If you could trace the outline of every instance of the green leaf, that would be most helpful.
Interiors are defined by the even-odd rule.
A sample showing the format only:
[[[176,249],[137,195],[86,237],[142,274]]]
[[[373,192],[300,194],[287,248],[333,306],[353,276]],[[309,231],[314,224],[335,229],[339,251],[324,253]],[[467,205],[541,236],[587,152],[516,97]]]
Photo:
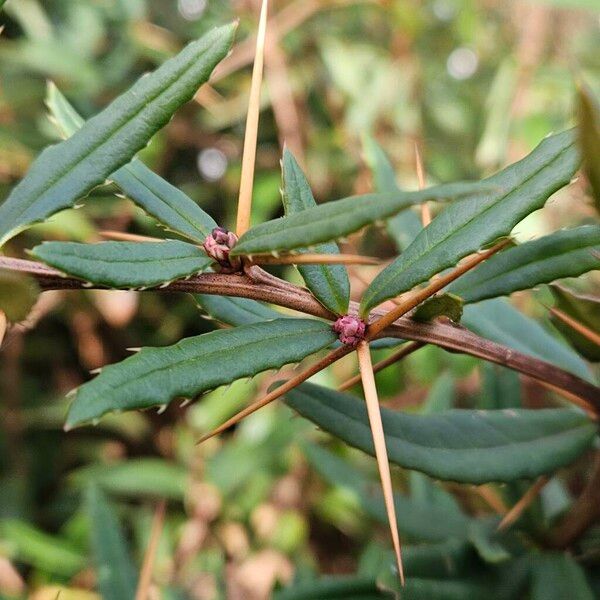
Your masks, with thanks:
[[[565,277],[576,277],[591,270],[600,269],[600,225],[590,225],[556,232],[536,240],[516,246],[493,256],[449,286],[448,291],[462,297],[465,303],[476,302],[495,297],[508,295],[516,291],[532,288],[543,283],[548,283]]]
[[[86,562],[85,556],[68,542],[60,537],[48,534],[23,521],[11,519],[1,521],[0,530],[3,542],[12,550],[13,555],[19,562],[23,562],[44,571],[64,577],[72,577],[84,567]]]
[[[180,106],[192,98],[198,87],[207,80],[215,66],[227,53],[232,43],[235,25],[228,25],[213,30],[199,40],[191,43],[175,57],[165,63],[153,73],[140,79],[132,88],[114,101],[102,112],[90,120],[70,138],[43,151],[31,167],[27,175],[13,190],[6,201],[0,207],[0,245],[33,223],[43,220],[58,211],[73,205],[76,200],[84,196],[132,158],[169,119]]]
[[[506,482],[524,478],[531,479],[570,463],[590,446],[596,434],[596,425],[578,411],[566,409],[488,411],[454,410],[425,416],[413,415],[381,408],[389,460],[408,469],[414,469],[440,479],[477,484],[495,481]],[[374,456],[372,436],[364,403],[351,396],[311,384],[304,384],[286,394],[286,402],[299,413],[349,444]]]
[[[22,274],[0,269],[0,311],[4,312],[8,321],[14,323],[22,321],[26,319],[37,300],[40,292],[37,282],[31,277],[26,276]]]
[[[578,92],[578,100],[579,142],[583,157],[583,163],[585,172],[591,187],[597,210],[600,212],[600,106],[588,87],[580,84]]]
[[[481,396],[479,401],[477,407],[490,410],[493,409],[499,409],[520,408],[522,404],[522,388],[520,378],[518,373],[504,367],[487,362],[481,364],[482,377]]]
[[[114,288],[132,288],[152,287],[207,270],[213,262],[200,248],[188,243],[172,240],[157,242],[104,242],[93,244],[83,244],[71,242],[46,242],[34,248],[30,253],[36,258],[68,274],[92,283]]]
[[[419,235],[405,252],[377,276],[366,291],[361,302],[360,314],[364,315],[377,305],[404,292],[425,281],[446,268],[454,266],[465,256],[504,236],[508,236],[514,226],[530,213],[542,207],[551,195],[570,181],[578,166],[579,160],[573,132],[569,131],[544,139],[530,155],[482,182],[494,190],[479,194],[452,204],[439,214]]]
[[[344,576],[326,577],[313,581],[296,584],[274,594],[273,600],[373,600],[392,599],[391,593],[380,591],[374,577],[358,576]]]
[[[571,556],[564,554],[553,553],[535,556],[532,569],[531,600],[547,600],[551,598],[569,598],[569,600],[593,600],[594,596],[586,580],[584,572]]]
[[[124,534],[113,509],[104,495],[95,485],[90,485],[86,494],[87,507],[91,525],[91,543],[94,559],[94,564],[97,576],[97,586],[103,600],[121,600],[125,598],[134,598],[137,585],[136,571],[127,547]]]
[[[175,397],[194,398],[204,392],[245,377],[251,377],[265,370],[277,369],[287,364],[297,362],[333,343],[337,337],[330,324],[312,319],[281,319],[226,330],[221,330],[185,339],[172,346],[161,348],[145,348],[120,363],[106,367],[96,378],[80,387],[77,391],[67,417],[67,428],[102,417],[108,411],[140,409],[166,404]]]
[[[558,285],[549,286],[556,302],[556,308],[560,310],[594,332],[600,332],[600,298],[589,296],[578,295]],[[600,362],[600,347],[554,315],[550,315],[553,324],[581,355],[593,362]]]
[[[393,167],[381,146],[370,136],[365,136],[363,140],[363,151],[368,166],[373,174],[375,190],[380,193],[400,191]],[[421,219],[409,208],[400,212],[387,221],[387,230],[396,243],[398,250],[404,250],[422,230]]]
[[[394,493],[394,501],[397,514],[402,515],[398,522],[398,528],[401,534],[412,540],[436,542],[452,538],[466,538],[469,519],[454,507],[440,507],[427,502],[417,501],[398,493]],[[318,446],[310,444],[303,444],[304,453],[315,470],[330,483],[340,487],[354,495],[364,512],[380,523],[388,523],[383,496],[373,482],[341,458]]]
[[[310,247],[346,236],[372,223],[389,218],[409,206],[432,200],[449,200],[475,194],[484,190],[489,190],[489,185],[477,182],[440,185],[420,191],[360,195],[325,203],[298,213],[262,223],[252,228],[242,236],[232,253],[238,255],[266,254],[276,251]]]
[[[97,464],[78,469],[70,475],[70,480],[76,487],[87,488],[91,484],[97,485],[104,492],[129,498],[135,498],[158,497],[181,501],[184,497],[188,484],[188,473],[187,468],[162,459],[150,458],[138,458],[112,464]]]
[[[205,237],[217,226],[216,222],[182,191],[172,185],[148,168],[139,159],[134,158],[131,162],[110,175],[108,179],[112,180],[127,196],[141,208],[156,219],[169,230],[195,241],[204,241]],[[50,118],[56,125],[62,138],[68,138],[81,128],[85,122],[53,83],[49,83],[46,103],[50,112]]]
[[[335,314],[344,315],[348,310],[350,295],[350,283],[345,265],[297,265],[299,270],[307,286],[319,301],[327,308]],[[282,161],[283,189],[282,197],[286,216],[296,214],[317,206],[307,179],[290,151],[285,148]],[[334,242],[316,246],[313,251],[320,254],[339,254],[339,247]]]
[[[465,307],[462,320],[462,324],[479,335],[503,345],[548,362],[571,372],[588,381],[594,380],[587,364],[570,348],[554,336],[538,323],[520,312],[508,302],[502,299],[494,299]]]
[[[260,302],[244,298],[240,298],[212,295],[195,294],[193,296],[201,309],[204,310],[209,317],[227,325],[238,326],[249,324],[262,322],[285,317],[282,313],[270,308],[266,305]]]
[[[463,302],[461,298],[451,293],[443,293],[430,298],[416,308],[416,310],[411,314],[411,318],[417,321],[424,322],[433,320],[439,317],[444,316],[456,323],[460,322],[463,311]]]

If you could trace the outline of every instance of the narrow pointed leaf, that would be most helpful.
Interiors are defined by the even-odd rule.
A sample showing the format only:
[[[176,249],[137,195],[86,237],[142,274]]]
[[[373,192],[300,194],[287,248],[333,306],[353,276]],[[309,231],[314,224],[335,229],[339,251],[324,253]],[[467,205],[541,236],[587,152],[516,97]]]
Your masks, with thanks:
[[[600,334],[600,297],[578,295],[558,285],[551,285],[551,291],[556,303],[555,307],[596,334]],[[600,362],[600,346],[575,329],[564,322],[555,315],[551,315],[551,320],[553,324],[581,355],[593,362]]]
[[[497,254],[460,278],[448,288],[448,291],[459,296],[467,303],[508,295],[516,291],[533,288],[537,285],[568,277],[576,277],[591,270],[600,269],[600,225],[590,225],[556,232],[536,240],[519,245]]]
[[[365,314],[384,301],[400,294],[429,279],[446,268],[455,266],[461,259],[504,236],[508,236],[515,225],[532,212],[542,207],[551,195],[570,181],[579,164],[579,157],[573,132],[567,131],[544,139],[533,152],[523,159],[484,181],[493,191],[482,193],[452,204],[440,213],[419,235],[404,253],[377,276],[365,293],[361,302],[361,313]]]
[[[421,471],[435,478],[477,484],[495,481],[506,482],[524,478],[532,478],[555,470],[570,463],[590,447],[597,432],[597,426],[580,412],[569,409],[487,411],[455,410],[424,416],[397,412],[381,408],[388,451],[390,461],[406,468]],[[373,456],[374,450],[365,404],[352,396],[311,384],[304,384],[286,394],[286,403],[321,428]]]
[[[244,298],[240,298],[212,295],[195,294],[194,297],[200,308],[204,310],[210,317],[220,322],[228,325],[237,326],[262,322],[285,317],[282,313],[270,308],[266,305],[260,302]]]
[[[217,226],[216,222],[183,192],[146,167],[141,160],[134,158],[130,163],[108,176],[127,196],[141,208],[156,219],[165,227],[194,241],[203,241],[213,228]],[[68,138],[81,128],[85,122],[54,84],[49,84],[46,102],[52,119],[63,138]]]
[[[458,183],[435,186],[422,191],[385,193],[354,196],[322,204],[295,214],[262,223],[252,228],[241,237],[232,253],[239,255],[265,254],[275,251],[307,248],[349,235],[365,226],[390,217],[410,206],[433,200],[449,200],[471,195],[490,189],[488,184],[476,183]]]
[[[97,577],[97,587],[104,600],[121,600],[125,598],[134,598],[137,580],[136,571],[127,547],[124,533],[114,510],[103,493],[94,485],[90,485],[87,491],[87,506],[91,527],[91,544],[94,557],[94,564]]]
[[[174,397],[194,398],[201,393],[269,369],[277,369],[289,363],[294,363],[332,344],[337,338],[328,323],[310,319],[283,319],[217,331],[185,339],[172,346],[160,348],[145,348],[120,363],[106,367],[97,377],[78,389],[68,414],[67,426],[74,426],[100,417],[109,411],[138,409],[167,404]]]
[[[587,86],[582,85],[579,89],[578,100],[579,142],[583,157],[584,169],[590,184],[595,202],[596,208],[600,213],[600,107],[597,100]]]
[[[299,270],[307,286],[321,303],[333,313],[342,315],[347,313],[350,299],[350,283],[345,265],[297,265]],[[317,206],[307,179],[290,151],[286,149],[283,156],[282,166],[283,178],[283,202],[286,215],[292,215]],[[313,251],[319,254],[339,254],[339,249],[336,243],[318,244]]]
[[[379,193],[400,191],[393,167],[381,146],[370,136],[365,136],[363,143],[363,149],[366,162],[373,175],[375,190]],[[394,240],[399,250],[404,250],[414,239],[422,229],[421,219],[410,207],[387,220],[387,231]]]
[[[155,286],[203,271],[209,268],[213,261],[198,247],[184,242],[169,240],[162,242],[104,242],[93,244],[82,244],[71,242],[46,242],[34,248],[31,253],[36,258],[68,274],[92,283],[114,288],[134,288]]]
[[[0,245],[33,223],[41,221],[60,210],[72,206],[77,199],[84,196],[132,158],[171,117],[180,106],[192,98],[198,87],[207,80],[215,66],[227,53],[232,43],[235,26],[229,25],[213,30],[199,40],[191,43],[175,57],[165,63],[153,73],[140,79],[132,88],[114,101],[102,112],[90,120],[70,138],[43,151],[33,164],[25,178],[13,190],[9,197],[0,207]]]
[[[593,380],[589,367],[571,348],[554,336],[537,322],[521,313],[508,302],[502,299],[493,299],[465,307],[461,323],[476,333],[483,337],[555,365],[571,372],[588,381]]]

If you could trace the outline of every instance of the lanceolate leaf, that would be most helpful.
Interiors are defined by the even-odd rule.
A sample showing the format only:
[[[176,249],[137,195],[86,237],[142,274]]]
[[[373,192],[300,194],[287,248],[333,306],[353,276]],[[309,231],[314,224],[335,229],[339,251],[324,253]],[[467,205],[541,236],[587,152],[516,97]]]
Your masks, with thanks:
[[[371,137],[366,136],[363,143],[365,159],[373,175],[375,190],[380,193],[400,191],[396,181],[396,177],[393,167],[381,146]],[[402,211],[387,221],[387,230],[396,242],[399,250],[404,250],[414,239],[422,229],[421,219],[409,208]]]
[[[578,100],[579,134],[579,141],[583,156],[584,168],[592,190],[597,210],[600,212],[600,107],[597,100],[586,86],[580,86]]]
[[[116,288],[135,288],[155,286],[208,269],[213,261],[198,247],[184,242],[170,240],[162,242],[103,242],[95,244],[82,244],[70,242],[46,242],[32,249],[32,255],[44,262],[66,273],[95,284]]]
[[[576,277],[588,271],[600,268],[600,225],[590,225],[557,232],[533,241],[514,247],[495,255],[470,272],[460,278],[447,289],[451,292],[462,297],[466,303],[507,295],[519,290],[529,289],[537,285],[568,277]]]
[[[588,381],[592,381],[592,377],[589,369],[585,362],[572,350],[534,320],[526,316],[513,307],[510,303],[502,299],[494,299],[465,307],[462,319],[462,324],[483,337],[556,365],[575,374]]]
[[[193,398],[204,392],[244,377],[249,377],[266,370],[279,368],[289,363],[297,362],[333,343],[337,338],[329,324],[312,319],[283,319],[217,331],[183,340],[172,346],[161,348],[146,348],[120,363],[106,367],[96,378],[80,387],[70,408],[67,420],[68,428],[95,419],[110,411],[137,409],[166,404],[175,397]]]
[[[494,481],[506,482],[524,478],[533,478],[569,464],[590,446],[596,434],[596,425],[578,411],[566,409],[488,411],[454,410],[423,416],[397,412],[381,408],[388,451],[390,461],[409,469],[419,470],[435,478],[477,484]],[[311,384],[305,384],[287,393],[287,404],[322,428],[352,445],[372,455],[374,450],[366,409],[363,402],[349,395]]]
[[[109,176],[129,198],[168,229],[195,241],[203,241],[213,228],[217,226],[216,222],[185,194],[152,171],[135,157],[131,162]],[[49,84],[46,102],[53,120],[64,138],[68,138],[83,126],[84,121],[54,84]]]
[[[128,162],[170,118],[177,109],[191,98],[201,84],[207,80],[215,66],[227,53],[232,43],[235,26],[229,25],[213,30],[199,40],[190,44],[175,57],[164,64],[152,74],[142,78],[128,91],[113,102],[102,112],[90,120],[70,138],[45,150],[34,163],[23,181],[16,186],[8,198],[0,207],[0,245],[33,223],[40,221],[60,210],[68,207],[103,182],[117,169]]]
[[[600,330],[600,298],[589,296],[577,295],[558,285],[551,285],[551,291],[556,302],[555,307],[597,335]],[[600,346],[553,314],[551,318],[553,324],[581,355],[593,362],[600,362]]]
[[[194,297],[200,307],[212,318],[220,322],[228,325],[237,326],[268,321],[284,317],[282,313],[270,308],[264,304],[250,299],[229,297],[213,295],[206,295],[196,294]]]
[[[298,265],[298,269],[307,285],[319,301],[333,313],[342,315],[347,313],[350,295],[350,285],[348,275],[344,265]],[[283,156],[282,166],[283,178],[283,202],[286,215],[296,214],[313,207],[317,206],[307,179],[290,151],[286,149]],[[338,254],[339,250],[336,243],[319,244],[313,251],[320,254]]]
[[[363,315],[382,302],[413,288],[446,268],[455,266],[461,258],[510,233],[513,227],[531,212],[542,207],[549,196],[569,182],[578,166],[579,158],[573,132],[568,131],[545,139],[531,154],[483,182],[491,189],[498,190],[479,194],[450,205],[424,229],[404,253],[377,276],[363,296],[360,310]]]
[[[244,234],[234,249],[233,253],[239,255],[265,254],[274,251],[306,248],[343,237],[375,222],[389,218],[409,206],[432,200],[449,200],[470,195],[489,189],[488,184],[476,183],[458,183],[436,186],[421,191],[372,194],[351,197],[325,203],[292,215],[259,224]]]
[[[87,505],[91,528],[91,544],[94,556],[94,564],[97,575],[97,586],[104,600],[119,600],[135,597],[137,577],[135,568],[133,564],[126,544],[125,537],[114,511],[104,494],[94,485],[90,485],[87,491]]]

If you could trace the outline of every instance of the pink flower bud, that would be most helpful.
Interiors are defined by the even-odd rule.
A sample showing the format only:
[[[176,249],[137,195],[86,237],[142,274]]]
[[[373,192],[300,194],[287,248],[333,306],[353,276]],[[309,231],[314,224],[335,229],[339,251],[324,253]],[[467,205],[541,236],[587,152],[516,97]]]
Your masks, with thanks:
[[[331,328],[339,335],[339,340],[344,344],[352,346],[355,346],[364,339],[366,328],[365,322],[357,316],[350,315],[346,315],[337,319]]]
[[[222,227],[217,227],[212,230],[211,234],[207,236],[203,244],[203,247],[209,257],[213,258],[221,267],[221,272],[231,273],[239,271],[241,267],[241,261],[239,257],[230,257],[230,251],[238,241],[238,237],[233,233]]]

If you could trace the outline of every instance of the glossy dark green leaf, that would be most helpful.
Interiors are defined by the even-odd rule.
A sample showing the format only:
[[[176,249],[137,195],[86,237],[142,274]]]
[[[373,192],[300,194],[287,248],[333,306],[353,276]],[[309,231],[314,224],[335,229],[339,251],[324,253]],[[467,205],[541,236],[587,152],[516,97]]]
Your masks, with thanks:
[[[363,296],[360,310],[363,315],[382,302],[409,290],[447,268],[455,266],[462,258],[505,236],[509,235],[514,226],[530,213],[542,207],[551,195],[570,181],[579,164],[579,156],[576,146],[573,131],[566,131],[543,140],[533,152],[523,159],[484,181],[493,191],[488,191],[454,203],[443,210],[419,235],[405,252],[377,276]]]
[[[307,286],[319,301],[327,308],[335,314],[343,315],[347,313],[350,296],[350,283],[345,265],[297,265],[299,270]],[[297,162],[289,150],[285,149],[282,164],[283,186],[282,198],[286,215],[296,214],[317,206],[307,179]],[[318,244],[313,251],[319,254],[339,254],[339,249],[336,243]]]
[[[260,302],[248,299],[213,295],[194,294],[193,296],[201,309],[211,318],[228,325],[237,326],[262,322],[285,317],[282,313],[270,308],[266,305]]]
[[[589,448],[597,432],[595,424],[577,410],[565,409],[488,411],[455,410],[424,416],[397,412],[381,408],[389,458],[391,462],[409,469],[414,469],[440,479],[479,484],[493,481],[504,482],[525,478],[533,478],[568,464]],[[322,428],[350,444],[372,455],[374,450],[365,404],[352,396],[311,384],[304,384],[286,394],[286,402],[295,410]]]
[[[483,337],[555,365],[571,372],[588,381],[592,381],[592,376],[588,365],[568,346],[534,320],[521,313],[508,302],[502,299],[493,299],[465,307],[462,319],[462,324],[476,333]]]
[[[591,270],[600,269],[600,225],[590,225],[556,232],[536,240],[519,245],[497,254],[460,278],[448,288],[448,291],[462,297],[465,303],[477,302],[485,299],[508,295],[519,290],[530,289],[540,284],[568,277],[576,277]]]
[[[416,308],[410,317],[419,322],[430,321],[443,316],[448,318],[452,321],[458,323],[462,317],[463,309],[463,302],[461,298],[456,295],[449,293],[443,293],[430,298]]]
[[[43,151],[31,167],[27,175],[13,190],[6,201],[0,207],[0,245],[33,223],[41,221],[60,210],[72,206],[76,200],[84,196],[132,158],[169,119],[180,106],[190,100],[200,85],[207,80],[214,68],[230,49],[235,29],[233,24],[213,30],[197,41],[191,43],[175,57],[165,63],[153,73],[140,79],[132,88],[114,101],[102,112],[90,120],[70,138]]]
[[[584,170],[589,181],[597,209],[600,213],[600,107],[597,100],[593,95],[590,89],[584,85],[580,85],[578,93],[578,103],[579,141],[583,157]]]
[[[593,600],[594,596],[587,582],[583,570],[572,557],[567,554],[553,553],[537,555],[534,559],[531,575],[531,600],[547,600],[551,598],[569,598],[569,600]]]
[[[94,485],[90,485],[87,491],[87,508],[91,526],[91,545],[93,554],[95,571],[97,575],[96,585],[104,600],[121,600],[135,597],[137,582],[136,570],[129,553],[123,531],[114,510],[103,493]]]
[[[360,195],[325,203],[295,214],[262,223],[252,228],[241,237],[233,252],[238,255],[267,254],[274,251],[309,248],[321,243],[341,238],[377,221],[384,220],[413,205],[432,200],[450,200],[475,194],[484,190],[489,190],[489,184],[476,183],[456,183],[437,186],[420,191]]]
[[[172,240],[157,242],[104,242],[93,244],[83,244],[71,242],[46,242],[34,248],[31,253],[36,258],[68,274],[92,283],[114,288],[124,288],[128,289],[157,286],[187,276],[207,270],[213,262],[201,248],[188,243]]]
[[[363,148],[366,161],[373,175],[375,190],[380,193],[400,191],[393,167],[381,146],[370,136],[366,136],[363,141]],[[387,231],[394,240],[399,250],[404,250],[422,230],[421,220],[415,212],[409,208],[398,213],[387,221]]]
[[[555,301],[556,308],[565,313],[576,321],[596,334],[600,333],[600,297],[578,295],[558,285],[551,285],[551,291]],[[600,362],[600,347],[575,329],[554,315],[550,315],[553,324],[581,355],[593,362]]]
[[[106,367],[96,378],[78,388],[68,414],[66,426],[70,427],[99,418],[109,411],[138,409],[165,405],[175,397],[194,398],[204,392],[245,377],[251,377],[265,370],[280,368],[287,364],[296,362],[332,344],[338,338],[328,323],[310,319],[282,319],[213,332],[185,339],[172,346],[160,348],[145,348],[120,363]]]
[[[108,179],[113,180],[128,197],[170,231],[178,233],[194,241],[203,241],[213,228],[217,226],[216,222],[183,192],[153,172],[135,157],[131,162],[110,175]],[[68,138],[81,128],[85,122],[54,84],[49,83],[46,103],[50,112],[50,118],[56,125],[62,138]]]
[[[14,323],[25,320],[39,297],[40,290],[36,280],[31,277],[18,273],[0,269],[0,311],[4,312],[8,321]]]

